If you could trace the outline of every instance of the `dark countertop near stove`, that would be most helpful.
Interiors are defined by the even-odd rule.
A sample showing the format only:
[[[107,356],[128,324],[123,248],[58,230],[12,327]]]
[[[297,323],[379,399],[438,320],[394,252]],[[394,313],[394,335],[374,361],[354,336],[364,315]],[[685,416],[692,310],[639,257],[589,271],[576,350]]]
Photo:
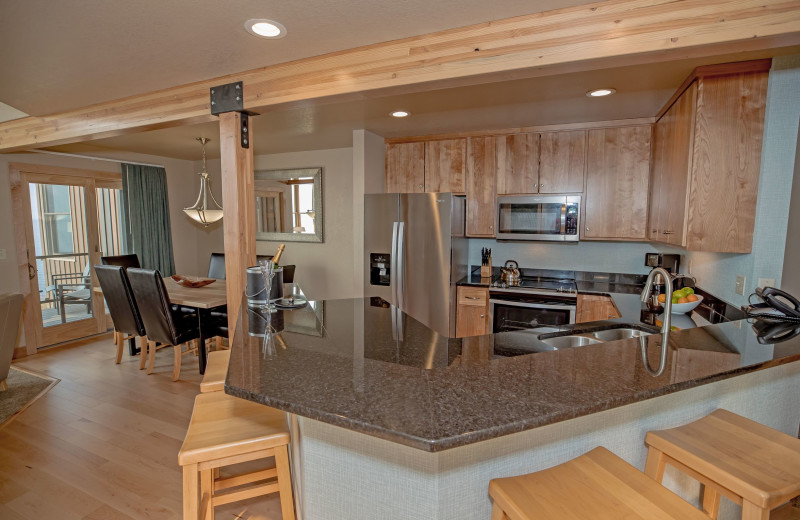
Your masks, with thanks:
[[[431,452],[453,448],[578,417],[786,363],[800,360],[800,336],[775,344],[761,344],[752,326],[744,320],[673,331],[670,337],[666,371],[654,378],[645,367],[646,359],[655,367],[660,356],[660,335],[631,339],[571,348],[538,352],[531,350],[533,332],[511,332],[460,339],[442,337],[418,321],[377,298],[320,301],[299,310],[278,312],[268,319],[275,332],[265,341],[262,333],[267,322],[263,312],[244,307],[236,328],[225,392],[292,413]],[[622,320],[566,327],[583,331],[622,326]],[[639,298],[634,294],[613,293],[615,299]],[[694,314],[683,317],[693,322],[703,317]],[[640,328],[647,326],[640,320],[633,323]],[[635,320],[630,312],[624,319]]]

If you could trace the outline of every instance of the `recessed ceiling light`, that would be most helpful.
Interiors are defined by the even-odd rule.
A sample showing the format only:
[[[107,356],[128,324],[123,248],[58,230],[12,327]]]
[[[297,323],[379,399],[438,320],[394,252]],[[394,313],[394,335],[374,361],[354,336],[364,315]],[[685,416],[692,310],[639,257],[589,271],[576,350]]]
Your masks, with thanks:
[[[617,91],[612,88],[599,88],[601,89],[596,89],[588,91],[586,94],[587,97],[599,97],[608,96],[613,94]]]
[[[275,39],[284,37],[287,32],[285,27],[281,24],[272,20],[264,19],[251,19],[245,22],[245,27],[248,32],[257,36],[266,38]]]
[[[390,113],[391,116],[398,118],[403,118],[409,116],[410,114],[409,112],[401,110],[397,110]]]

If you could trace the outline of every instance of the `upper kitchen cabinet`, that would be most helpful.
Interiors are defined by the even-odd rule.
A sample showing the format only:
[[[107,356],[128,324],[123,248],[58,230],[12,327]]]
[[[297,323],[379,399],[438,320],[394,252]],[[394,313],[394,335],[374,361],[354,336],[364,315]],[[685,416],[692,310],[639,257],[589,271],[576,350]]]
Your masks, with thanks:
[[[425,156],[424,160],[425,170],[425,192],[450,192],[463,195],[466,191],[465,173],[466,151],[466,138],[438,140],[425,142]]]
[[[585,211],[582,236],[587,239],[646,240],[651,146],[651,125],[594,129],[588,131],[586,188],[584,202]]]
[[[496,137],[497,182],[497,195],[535,194],[539,192],[539,133],[520,133],[519,134],[501,135]]]
[[[582,193],[584,188],[584,177],[586,161],[586,130],[578,130],[576,131],[563,131],[545,132],[541,134],[540,149],[539,182],[538,193]]]
[[[734,253],[751,252],[757,195],[769,66],[770,60],[700,67],[690,77],[655,125],[649,238],[695,251]]]
[[[467,150],[466,222],[467,236],[474,236],[491,237],[495,236],[496,188],[496,138],[492,136],[486,137],[472,137],[468,139]]]
[[[466,191],[466,171],[465,167],[466,157],[466,138],[414,142],[386,143],[386,193],[450,192],[463,195]]]
[[[410,143],[387,143],[386,148],[386,193],[420,193],[425,191],[425,142],[412,142]]]

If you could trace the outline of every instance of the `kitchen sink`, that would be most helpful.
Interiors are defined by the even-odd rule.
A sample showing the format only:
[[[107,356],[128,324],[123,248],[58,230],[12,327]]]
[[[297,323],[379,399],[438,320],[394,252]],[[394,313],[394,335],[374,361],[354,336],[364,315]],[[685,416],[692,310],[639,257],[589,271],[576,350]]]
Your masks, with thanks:
[[[587,335],[603,341],[613,341],[636,338],[653,334],[654,333],[646,331],[630,328],[617,328],[588,333],[585,334]]]
[[[569,335],[565,336],[562,336],[545,339],[541,339],[540,341],[557,349],[579,347],[581,347],[594,344],[603,343],[603,340],[585,335]]]

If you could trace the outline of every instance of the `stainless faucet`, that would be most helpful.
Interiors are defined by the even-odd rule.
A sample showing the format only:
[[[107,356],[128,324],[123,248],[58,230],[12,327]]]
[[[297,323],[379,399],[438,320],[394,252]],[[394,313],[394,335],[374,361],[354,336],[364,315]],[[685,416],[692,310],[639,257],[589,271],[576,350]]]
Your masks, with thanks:
[[[652,372],[645,356],[644,360],[645,366],[652,375],[661,375],[665,369],[669,335],[671,327],[672,294],[673,290],[673,286],[670,273],[662,267],[656,267],[650,271],[646,281],[645,286],[641,294],[641,302],[646,303],[650,297],[656,275],[661,275],[664,281],[665,287],[665,299],[661,333],[662,339],[661,344],[662,348],[659,369],[657,372]],[[644,344],[643,346],[643,356],[644,354]]]

